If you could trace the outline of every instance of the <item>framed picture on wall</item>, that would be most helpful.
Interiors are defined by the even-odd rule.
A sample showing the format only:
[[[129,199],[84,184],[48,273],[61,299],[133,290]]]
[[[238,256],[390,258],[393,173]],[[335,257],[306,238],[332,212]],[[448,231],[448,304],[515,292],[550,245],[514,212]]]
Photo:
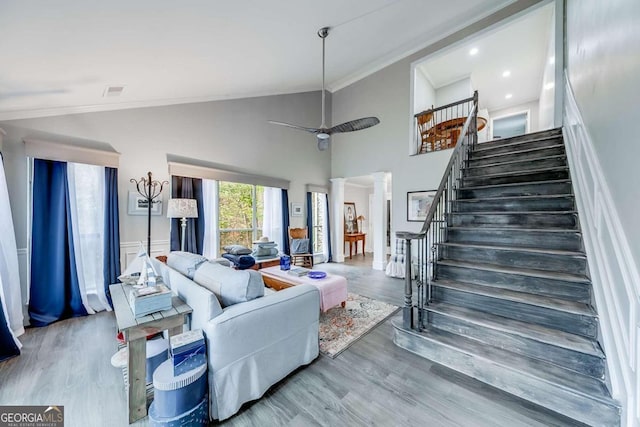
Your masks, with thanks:
[[[299,217],[303,215],[303,208],[302,204],[298,203],[291,203],[291,216],[295,217]]]
[[[357,219],[357,215],[355,206],[355,202],[344,202],[344,219],[345,233],[349,234],[358,232]]]
[[[407,221],[424,222],[428,213],[437,190],[430,190],[428,191],[415,191],[407,193]]]
[[[128,191],[128,209],[127,211],[128,215],[147,215],[148,211],[148,202],[145,197],[141,195],[136,191]],[[152,204],[151,215],[157,216],[162,214],[162,200],[155,200]]]

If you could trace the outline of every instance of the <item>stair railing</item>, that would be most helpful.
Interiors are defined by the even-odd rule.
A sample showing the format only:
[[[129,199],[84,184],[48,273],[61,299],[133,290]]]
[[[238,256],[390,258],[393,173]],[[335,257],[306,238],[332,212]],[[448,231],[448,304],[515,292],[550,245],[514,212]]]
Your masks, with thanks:
[[[478,94],[475,90],[473,97],[451,104],[445,107],[460,109],[459,104],[468,104],[466,120],[459,134],[456,145],[424,221],[421,231],[417,233],[405,231],[396,232],[396,237],[405,240],[405,294],[403,310],[403,327],[407,329],[416,329],[421,330],[425,324],[425,308],[432,300],[432,282],[436,279],[437,271],[437,263],[441,256],[441,250],[440,243],[446,241],[447,224],[457,196],[456,191],[462,179],[462,171],[468,161],[471,150],[477,143],[477,116]],[[413,269],[412,244],[413,240],[417,241],[417,266]],[[413,278],[415,274],[417,300],[415,307],[413,303]],[[414,308],[417,308],[418,320],[414,326]]]

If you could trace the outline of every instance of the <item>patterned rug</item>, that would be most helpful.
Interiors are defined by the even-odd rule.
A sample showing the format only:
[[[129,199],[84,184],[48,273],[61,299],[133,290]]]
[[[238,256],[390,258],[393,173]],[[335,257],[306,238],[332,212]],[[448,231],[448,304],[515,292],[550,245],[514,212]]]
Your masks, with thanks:
[[[399,307],[348,292],[346,307],[335,307],[320,315],[320,352],[324,355],[334,358],[371,330],[380,323],[399,310]]]

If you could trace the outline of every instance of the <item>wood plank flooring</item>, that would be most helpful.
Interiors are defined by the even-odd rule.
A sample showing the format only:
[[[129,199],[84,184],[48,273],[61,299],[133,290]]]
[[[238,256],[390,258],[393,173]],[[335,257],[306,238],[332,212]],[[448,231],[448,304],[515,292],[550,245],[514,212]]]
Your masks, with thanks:
[[[213,425],[246,426],[401,426],[569,426],[575,423],[421,358],[395,346],[392,341],[392,325],[387,320],[334,359],[321,356],[309,365],[299,369],[269,390],[262,399],[247,404],[231,419]],[[31,328],[20,338],[23,344],[22,355],[0,364],[0,405],[30,404],[35,405],[65,405],[66,427],[127,426],[126,397],[122,372],[110,365],[110,357],[117,349],[114,314],[104,312],[96,315],[66,320],[44,328]],[[370,270],[372,255],[364,258],[360,254],[346,264],[320,264],[313,268],[347,276],[350,291],[400,306],[403,300],[403,280],[384,277],[384,272]],[[148,418],[131,425],[138,427],[148,426]]]

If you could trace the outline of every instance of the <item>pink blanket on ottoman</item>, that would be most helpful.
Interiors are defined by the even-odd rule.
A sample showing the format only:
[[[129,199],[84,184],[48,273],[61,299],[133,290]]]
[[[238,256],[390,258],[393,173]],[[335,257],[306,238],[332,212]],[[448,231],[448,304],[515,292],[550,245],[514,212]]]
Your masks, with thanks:
[[[286,271],[280,270],[280,266],[275,266],[259,270],[262,273],[277,277],[279,279],[295,285],[305,283],[313,285],[318,288],[320,295],[320,310],[324,312],[347,301],[347,282],[345,277],[337,275],[327,274],[326,278],[318,279],[313,279],[306,276],[299,277],[290,274]]]

